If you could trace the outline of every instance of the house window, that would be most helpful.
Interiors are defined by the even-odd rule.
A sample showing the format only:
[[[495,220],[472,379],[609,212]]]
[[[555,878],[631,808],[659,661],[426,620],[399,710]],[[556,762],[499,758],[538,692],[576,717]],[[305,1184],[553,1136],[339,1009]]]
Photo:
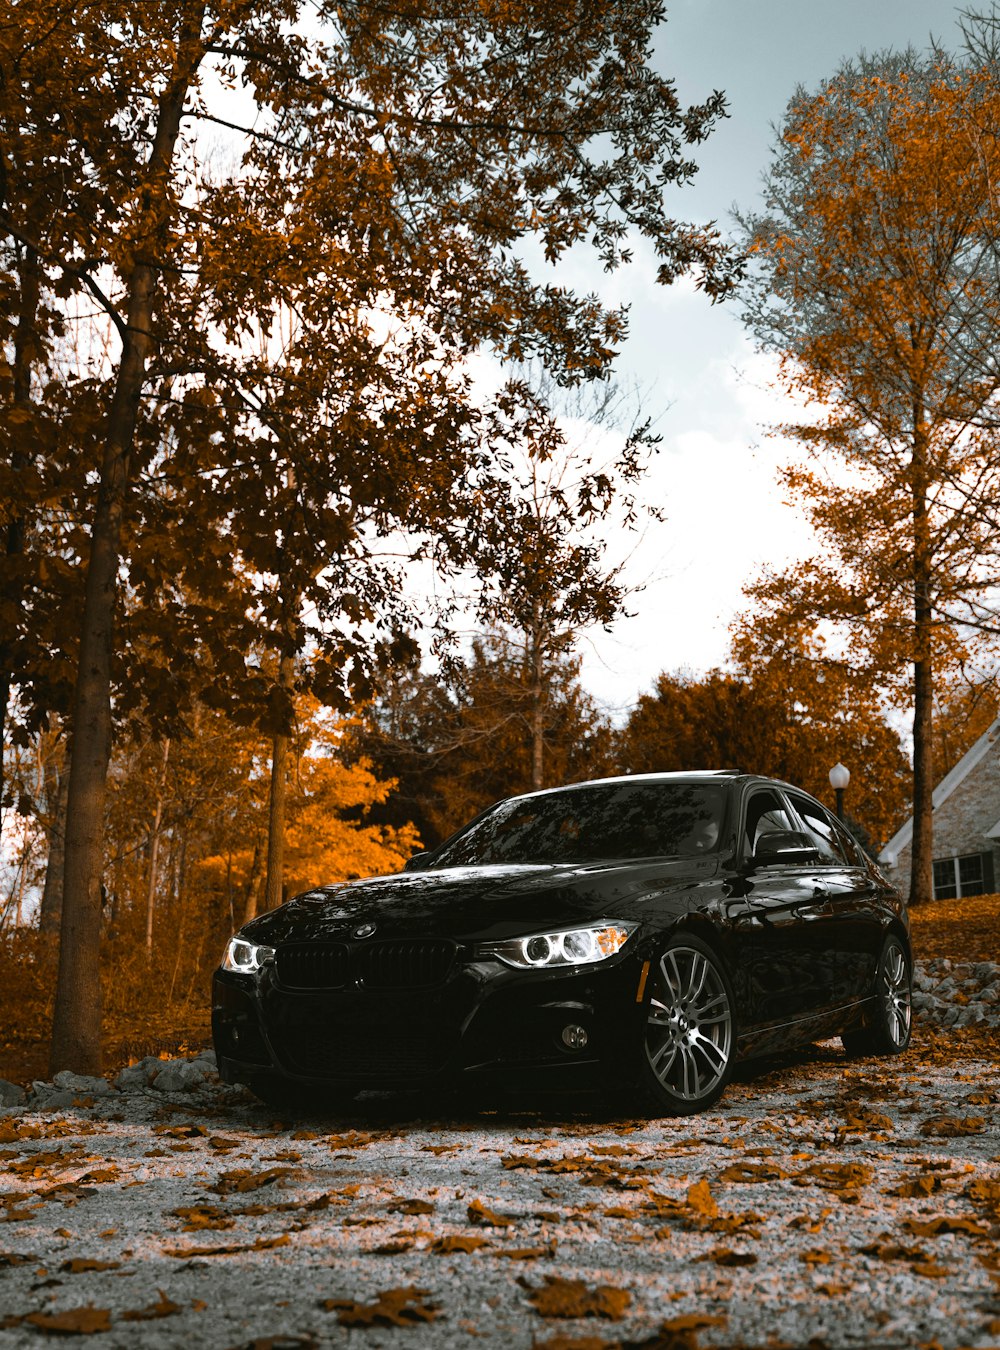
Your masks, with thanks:
[[[934,860],[933,867],[934,899],[945,899],[982,895],[993,889],[993,864],[992,853],[988,853]]]

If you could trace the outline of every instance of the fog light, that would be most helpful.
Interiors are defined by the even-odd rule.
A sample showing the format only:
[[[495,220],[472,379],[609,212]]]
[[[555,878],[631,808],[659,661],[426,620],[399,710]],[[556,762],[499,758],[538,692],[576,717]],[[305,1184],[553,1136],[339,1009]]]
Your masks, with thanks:
[[[571,1050],[581,1050],[585,1048],[588,1042],[588,1035],[586,1029],[580,1025],[570,1024],[562,1029],[561,1038],[564,1044]]]

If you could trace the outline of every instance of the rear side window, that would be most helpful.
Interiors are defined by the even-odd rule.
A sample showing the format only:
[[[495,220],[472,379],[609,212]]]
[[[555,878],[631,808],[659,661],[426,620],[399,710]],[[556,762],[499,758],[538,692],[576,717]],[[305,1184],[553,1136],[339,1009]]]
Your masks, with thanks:
[[[810,835],[814,838],[824,860],[831,864],[858,865],[864,862],[860,850],[843,826],[820,805],[796,793],[790,793],[789,797],[795,809],[801,817]]]

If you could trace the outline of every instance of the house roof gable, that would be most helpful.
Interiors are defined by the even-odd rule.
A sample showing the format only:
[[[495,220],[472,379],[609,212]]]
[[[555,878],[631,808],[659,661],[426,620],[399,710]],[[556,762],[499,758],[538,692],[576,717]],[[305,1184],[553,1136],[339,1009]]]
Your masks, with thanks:
[[[1000,718],[996,718],[992,724],[936,786],[932,795],[932,803],[935,810],[952,795],[955,790],[982,761],[1000,736]],[[900,850],[912,842],[913,820],[912,815],[879,853],[879,861],[894,866]]]

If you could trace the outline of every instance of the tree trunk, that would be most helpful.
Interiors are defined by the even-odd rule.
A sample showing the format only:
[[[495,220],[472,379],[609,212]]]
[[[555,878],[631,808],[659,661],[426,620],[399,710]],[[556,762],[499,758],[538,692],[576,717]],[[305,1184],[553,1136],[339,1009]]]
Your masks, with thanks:
[[[147,195],[141,235],[135,242],[135,263],[127,284],[127,323],[108,424],[91,536],[72,723],[73,750],[70,769],[61,939],[50,1055],[51,1072],[67,1068],[86,1074],[101,1073],[100,900],[105,793],[111,746],[111,673],[122,524],[130,480],[130,456],[147,363],[153,346],[152,327],[158,277],[157,259],[163,250],[171,212],[169,189],[172,163],[186,95],[204,51],[200,38],[204,4],[198,4],[187,16],[178,45],[173,78],[160,99],[146,180]]]
[[[267,859],[265,893],[265,909],[269,910],[283,903],[283,864],[287,785],[287,756],[290,736],[283,730],[273,740],[269,802]],[[283,654],[279,666],[279,685],[282,690],[291,690],[294,676],[294,657]]]
[[[913,825],[909,903],[913,904],[933,899],[933,763],[933,619],[930,578],[930,528],[927,499],[927,447],[922,401],[915,401],[912,473],[913,528],[914,680],[913,763]]]
[[[63,877],[65,858],[65,837],[69,774],[68,749],[64,749],[61,764],[55,752],[47,764],[45,772],[47,810],[51,819],[47,833],[48,851],[45,878],[40,908],[39,926],[41,933],[56,934],[61,926]]]
[[[169,738],[165,738],[163,743],[161,771],[159,777],[150,846],[150,866],[146,912],[146,947],[147,959],[151,959],[153,946],[153,926],[156,890],[158,877],[158,860],[161,822],[170,744]]]
[[[532,786],[535,791],[544,788],[544,732],[545,710],[544,652],[538,603],[535,602],[535,624],[529,636],[529,647],[531,690],[531,742]]]
[[[16,409],[29,410],[31,406],[31,375],[37,352],[37,315],[40,296],[40,266],[37,254],[29,248],[25,254],[20,270],[20,302],[13,346],[12,403]],[[0,809],[2,809],[5,782],[4,769],[4,753],[7,712],[13,680],[14,644],[8,640],[0,642]],[[19,559],[23,556],[26,527],[24,503],[11,503],[14,508],[5,530],[5,549],[7,560]],[[6,601],[14,606],[16,617],[10,626],[16,634],[19,629],[25,589],[23,578],[9,572],[4,588]],[[20,435],[12,448],[10,463],[16,475],[22,472],[29,466],[29,436]]]
[[[240,926],[244,925],[256,917],[261,883],[263,876],[264,854],[259,837],[255,843],[250,874],[245,890],[243,915]]]

